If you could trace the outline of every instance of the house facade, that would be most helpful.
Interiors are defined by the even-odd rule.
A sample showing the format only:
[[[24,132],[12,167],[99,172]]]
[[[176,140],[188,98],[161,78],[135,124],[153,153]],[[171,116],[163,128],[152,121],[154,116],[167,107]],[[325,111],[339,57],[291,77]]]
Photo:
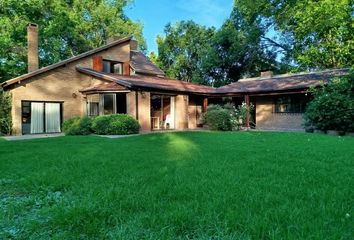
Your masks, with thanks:
[[[139,51],[136,41],[129,37],[108,42],[106,45],[43,68],[38,69],[38,30],[36,25],[30,24],[27,29],[28,33],[28,73],[5,82],[0,85],[6,91],[10,92],[12,96],[12,108],[13,134],[20,134],[56,133],[62,131],[61,127],[64,120],[77,116],[94,116],[107,114],[126,113],[139,120],[141,131],[172,129],[180,130],[185,129],[195,129],[202,126],[201,116],[207,109],[208,104],[220,102],[223,97],[230,97],[237,105],[244,101],[248,104],[253,103],[255,107],[255,111],[249,121],[256,127],[263,129],[302,129],[302,114],[305,105],[308,100],[307,89],[311,86],[315,86],[335,76],[346,74],[349,70],[343,69],[326,71],[317,73],[275,76],[268,75],[252,79],[244,79],[232,84],[219,88],[210,87],[166,78],[164,72],[151,62]]]

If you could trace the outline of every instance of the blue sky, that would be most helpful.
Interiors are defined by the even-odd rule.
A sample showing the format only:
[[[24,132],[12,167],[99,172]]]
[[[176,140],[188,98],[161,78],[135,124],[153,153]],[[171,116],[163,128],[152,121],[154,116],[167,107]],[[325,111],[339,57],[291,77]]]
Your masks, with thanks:
[[[171,22],[173,23],[182,20],[193,20],[197,23],[202,25],[209,26],[220,27],[221,25],[231,12],[233,4],[233,0],[135,0],[135,2],[127,7],[126,7],[125,11],[128,17],[129,17],[135,21],[141,21],[144,27],[143,31],[148,47],[148,52],[153,51],[157,52],[157,46],[155,40],[157,35],[162,35],[164,27],[167,23]]]

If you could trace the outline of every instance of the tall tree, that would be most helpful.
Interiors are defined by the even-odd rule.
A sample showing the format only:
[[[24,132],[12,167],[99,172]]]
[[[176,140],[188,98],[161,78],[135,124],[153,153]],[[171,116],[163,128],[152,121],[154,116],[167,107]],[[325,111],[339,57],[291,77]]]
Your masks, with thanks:
[[[208,77],[206,80],[211,84],[215,86],[220,86],[237,80],[244,76],[257,76],[261,70],[276,68],[276,52],[271,48],[263,44],[261,37],[262,37],[263,33],[257,18],[246,20],[238,9],[234,8],[230,17],[225,22],[212,39],[207,52],[204,57],[203,62],[203,67],[204,71]]]
[[[53,0],[49,1],[43,0],[28,0],[24,1],[12,0],[0,0],[0,81],[6,80],[26,72],[26,48],[27,44],[26,35],[26,26],[30,21],[39,24],[39,48],[40,66],[46,66],[104,44],[105,40],[112,36],[122,36],[133,35],[138,41],[144,50],[146,46],[142,33],[142,24],[131,21],[124,13],[124,7],[132,1],[130,0]]]
[[[215,30],[214,28],[209,28],[199,25],[192,21],[183,21],[166,25],[164,32],[165,36],[157,36],[158,52],[157,62],[161,69],[170,77],[190,82],[202,82],[203,77],[202,66],[202,59],[208,46],[210,40],[214,34]]]
[[[264,40],[273,45],[283,48],[286,55],[294,60],[301,68],[310,69],[316,69],[342,67],[350,66],[354,64],[354,27],[354,0],[303,0],[299,1],[295,0],[278,0],[274,1],[262,0],[235,0],[235,6],[240,9],[242,13],[250,18],[255,16],[262,19],[263,28],[267,31],[274,31],[278,33],[272,36],[278,36],[278,39],[263,36]]]

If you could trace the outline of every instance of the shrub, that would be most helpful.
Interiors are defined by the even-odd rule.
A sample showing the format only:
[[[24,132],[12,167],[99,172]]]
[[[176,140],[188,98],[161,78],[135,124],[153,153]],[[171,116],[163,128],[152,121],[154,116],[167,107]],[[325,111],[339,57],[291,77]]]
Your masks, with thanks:
[[[210,105],[207,112],[204,117],[205,121],[209,126],[211,130],[229,131],[232,130],[240,130],[244,124],[247,116],[253,108],[253,104],[248,108],[245,103],[237,107],[229,103],[222,106],[218,105]]]
[[[10,135],[12,131],[12,119],[11,117],[12,99],[10,94],[0,90],[0,135]]]
[[[324,85],[318,88],[310,90],[314,97],[314,98],[307,106],[304,117],[305,121],[305,129],[318,129],[324,131],[330,130],[345,131],[354,131],[354,76],[352,75],[346,78],[335,79],[327,85]]]
[[[82,117],[84,118],[79,117],[75,117],[64,121],[63,126],[63,131],[64,131],[66,135],[88,135],[92,133],[91,124],[92,126],[92,119],[88,117]]]
[[[135,134],[139,132],[140,125],[139,124],[137,120],[136,120],[132,117],[126,114],[116,114],[112,115],[109,115],[99,116],[94,119],[92,124],[92,128],[94,132],[94,133],[102,135],[124,135]]]
[[[226,109],[219,105],[210,105],[205,115],[205,120],[211,130],[230,131],[232,130],[231,117],[230,110]]]

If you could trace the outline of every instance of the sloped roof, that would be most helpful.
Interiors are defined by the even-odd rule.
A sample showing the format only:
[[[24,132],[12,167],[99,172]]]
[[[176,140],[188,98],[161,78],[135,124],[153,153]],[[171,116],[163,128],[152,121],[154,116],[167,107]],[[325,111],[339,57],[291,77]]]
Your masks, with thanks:
[[[35,71],[27,73],[18,77],[12,79],[4,82],[0,85],[1,87],[5,87],[11,85],[20,81],[22,81],[40,74],[57,68],[75,61],[102,51],[110,48],[125,42],[129,41],[133,38],[131,37],[127,37],[125,38],[119,39],[103,46],[94,49],[83,53],[78,55],[59,62],[39,69]]]
[[[80,90],[80,92],[86,93],[91,92],[101,92],[118,91],[124,91],[128,90],[127,88],[123,86],[118,84],[115,82],[107,82],[109,83],[104,83],[100,84]]]
[[[348,75],[350,69],[344,68],[346,69],[334,69],[315,72],[306,73],[290,74],[277,75],[272,77],[260,77],[256,78],[242,79],[237,82],[221,87],[216,90],[216,93],[222,94],[243,93],[254,93],[271,92],[292,90],[305,89],[311,87],[320,85],[323,82],[327,82],[334,77],[338,77]]]
[[[144,89],[151,90],[168,92],[191,93],[203,95],[211,94],[215,92],[215,88],[207,86],[201,85],[196,84],[183,81],[153,76],[141,76],[143,75],[135,76],[126,76],[115,74],[98,72],[88,68],[77,67],[78,71],[84,74],[92,76],[100,79],[112,81],[122,86],[126,87],[130,89]]]
[[[139,73],[153,75],[158,75],[163,76],[166,74],[147,58],[144,54],[139,51],[136,51],[132,50],[131,53],[131,60],[130,64],[133,69],[134,69],[136,73]]]

